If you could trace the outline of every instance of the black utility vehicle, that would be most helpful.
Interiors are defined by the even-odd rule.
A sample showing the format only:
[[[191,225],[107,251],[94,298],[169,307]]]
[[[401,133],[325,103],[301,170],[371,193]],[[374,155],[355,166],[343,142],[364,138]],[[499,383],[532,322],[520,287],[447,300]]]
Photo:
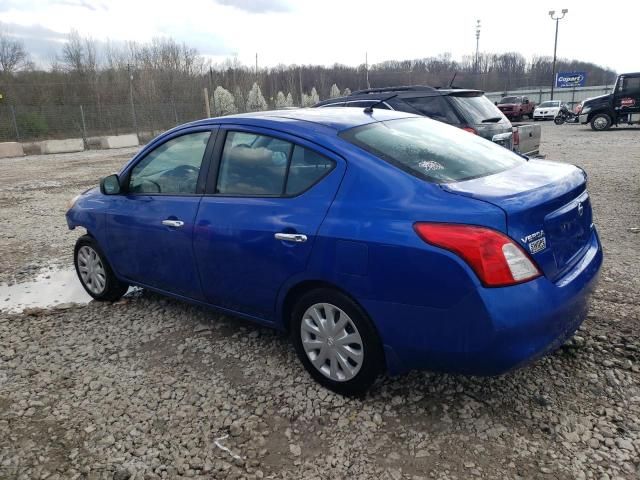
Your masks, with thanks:
[[[454,88],[435,88],[427,86],[401,86],[398,87],[374,88],[356,91],[349,95],[319,102],[313,107],[369,107],[402,111],[426,116],[436,120],[456,126],[513,150],[513,129],[511,123],[497,107],[484,96],[484,91]]]
[[[640,72],[622,74],[618,76],[613,92],[609,94],[584,100],[579,107],[579,119],[582,124],[590,123],[592,129],[598,131],[606,130],[613,125],[618,126],[622,124],[632,125],[640,123]]]

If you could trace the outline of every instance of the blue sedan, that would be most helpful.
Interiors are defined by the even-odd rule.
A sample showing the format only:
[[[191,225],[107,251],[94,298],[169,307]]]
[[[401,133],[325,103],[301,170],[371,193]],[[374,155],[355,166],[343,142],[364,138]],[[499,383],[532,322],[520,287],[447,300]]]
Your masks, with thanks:
[[[393,375],[418,368],[478,375],[495,375],[516,368],[555,349],[568,339],[583,321],[603,256],[592,215],[585,171],[571,165],[539,160],[529,161],[482,138],[438,122],[402,112],[347,108],[276,111],[208,119],[180,126],[154,139],[117,173],[103,179],[100,186],[75,198],[66,216],[69,228],[83,227],[87,232],[75,245],[75,268],[84,287],[97,300],[115,301],[133,284],[197,304],[209,306],[290,333],[300,361],[314,378],[327,387],[345,395],[363,393],[383,370]]]

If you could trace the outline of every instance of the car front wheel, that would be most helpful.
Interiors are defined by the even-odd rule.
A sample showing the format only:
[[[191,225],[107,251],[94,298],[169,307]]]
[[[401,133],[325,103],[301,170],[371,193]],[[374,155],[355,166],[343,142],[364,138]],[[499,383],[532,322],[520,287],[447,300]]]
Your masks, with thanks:
[[[113,272],[105,257],[94,238],[89,235],[84,235],[78,239],[75,246],[74,253],[74,262],[76,271],[82,285],[89,295],[95,299],[101,301],[116,301],[126,293],[128,285],[119,281]]]
[[[293,310],[291,320],[291,333],[298,356],[306,369],[316,381],[339,394],[352,396],[363,394],[373,383],[383,368],[384,358],[382,346],[375,328],[363,310],[352,300],[342,293],[329,289],[319,289],[307,293],[300,298]]]

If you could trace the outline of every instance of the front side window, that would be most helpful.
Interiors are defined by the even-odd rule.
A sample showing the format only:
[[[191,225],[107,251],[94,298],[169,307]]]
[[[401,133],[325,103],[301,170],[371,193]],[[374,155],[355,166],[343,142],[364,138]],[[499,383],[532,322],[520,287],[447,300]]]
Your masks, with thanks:
[[[621,93],[640,93],[640,77],[624,77],[622,80],[620,90]]]
[[[523,164],[525,160],[512,152],[494,143],[451,126],[425,118],[407,118],[369,124],[344,131],[339,136],[407,172],[425,180],[436,183],[455,182],[494,174]]]
[[[180,136],[172,139],[155,148],[133,167],[130,178],[129,193],[164,194],[195,194],[201,166],[211,132],[198,132]]]

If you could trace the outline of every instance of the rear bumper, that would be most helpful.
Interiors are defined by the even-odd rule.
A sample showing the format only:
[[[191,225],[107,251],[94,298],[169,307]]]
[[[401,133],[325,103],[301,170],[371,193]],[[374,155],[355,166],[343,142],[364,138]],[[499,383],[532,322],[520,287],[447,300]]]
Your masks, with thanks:
[[[368,301],[362,302],[378,325],[385,347],[388,369],[392,375],[415,369],[424,369],[484,376],[501,374],[530,362],[556,349],[569,339],[587,316],[588,298],[596,283],[603,256],[598,236],[594,230],[589,248],[577,265],[555,283],[543,277],[518,285],[502,288],[478,288],[477,294],[466,298],[453,308],[442,310],[384,302]],[[380,322],[380,317],[394,320]]]

